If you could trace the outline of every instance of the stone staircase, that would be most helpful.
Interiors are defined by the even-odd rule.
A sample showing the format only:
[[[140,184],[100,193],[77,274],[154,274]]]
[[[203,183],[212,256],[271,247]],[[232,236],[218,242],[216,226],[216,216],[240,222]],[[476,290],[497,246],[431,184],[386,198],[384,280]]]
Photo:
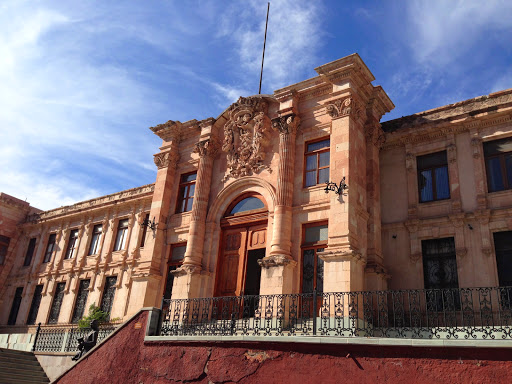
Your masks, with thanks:
[[[33,353],[8,349],[0,348],[0,383],[5,384],[41,384],[50,382],[46,374]]]

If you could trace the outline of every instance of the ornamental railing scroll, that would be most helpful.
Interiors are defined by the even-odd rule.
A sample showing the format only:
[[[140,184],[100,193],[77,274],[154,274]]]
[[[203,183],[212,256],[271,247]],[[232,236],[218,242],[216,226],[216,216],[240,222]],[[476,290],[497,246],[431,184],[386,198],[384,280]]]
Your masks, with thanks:
[[[78,345],[78,338],[86,336],[90,332],[90,328],[80,328],[76,325],[66,325],[62,326],[41,326],[38,330],[34,345],[32,350],[36,352],[76,352]],[[99,343],[113,332],[119,324],[106,324],[100,325],[100,329],[97,343]]]
[[[227,297],[169,300],[164,300],[160,334],[172,336],[241,336],[315,336],[445,339],[512,339],[512,287],[376,291],[321,293]]]

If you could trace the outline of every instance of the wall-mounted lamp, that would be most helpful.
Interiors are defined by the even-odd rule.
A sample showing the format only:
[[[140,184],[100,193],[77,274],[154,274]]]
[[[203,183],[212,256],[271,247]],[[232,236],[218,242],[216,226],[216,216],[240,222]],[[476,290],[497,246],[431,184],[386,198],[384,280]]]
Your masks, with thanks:
[[[472,228],[471,224],[468,223],[468,228],[471,230],[473,230],[473,226]]]
[[[336,183],[327,181],[325,189],[324,190],[326,194],[330,191],[334,191],[336,194],[340,195],[344,194],[344,190],[348,189],[348,185],[345,182],[345,176],[344,176],[338,186]]]
[[[151,229],[151,230],[155,230],[157,227],[157,223],[155,222],[155,218],[154,216],[153,221],[150,221],[149,218],[145,218],[141,224],[141,227],[143,227],[145,226]]]

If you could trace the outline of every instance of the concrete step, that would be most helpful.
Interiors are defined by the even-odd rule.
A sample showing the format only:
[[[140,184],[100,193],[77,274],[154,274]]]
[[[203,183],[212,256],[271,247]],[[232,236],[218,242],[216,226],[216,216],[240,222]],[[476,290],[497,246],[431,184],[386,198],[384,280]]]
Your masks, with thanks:
[[[29,373],[32,375],[41,375],[46,376],[45,372],[44,371],[40,366],[36,367],[32,366],[26,366],[20,365],[16,366],[4,365],[0,365],[2,372],[1,370],[0,375],[3,373],[22,374]]]
[[[11,356],[0,355],[0,364],[15,364],[13,365],[19,364],[23,364],[29,366],[39,366],[39,362],[37,360],[34,355],[34,359],[29,359],[21,357]]]
[[[36,375],[32,375],[31,372],[27,372],[24,374],[17,374],[5,373],[1,372],[0,375],[0,383],[19,383],[23,382],[32,383],[49,383],[49,379],[45,376]]]

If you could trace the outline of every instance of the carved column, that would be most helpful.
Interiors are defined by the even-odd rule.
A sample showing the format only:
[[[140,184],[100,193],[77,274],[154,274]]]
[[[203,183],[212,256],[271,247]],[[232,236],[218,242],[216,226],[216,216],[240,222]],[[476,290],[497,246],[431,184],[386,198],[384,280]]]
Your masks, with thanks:
[[[482,141],[480,137],[477,129],[470,130],[472,154],[473,158],[474,175],[475,187],[476,191],[477,205],[478,209],[483,210],[487,209],[487,200],[486,181],[485,166],[484,159],[482,153]]]
[[[204,240],[205,223],[206,219],[208,202],[212,175],[213,161],[218,149],[212,139],[205,139],[196,144],[195,152],[199,154],[200,158],[196,181],[196,184],[192,209],[191,214],[191,218],[186,253],[185,251],[183,266],[191,267],[195,266],[200,268],[202,263]]]
[[[218,145],[212,138],[200,141],[196,144],[195,153],[198,153],[200,158],[198,169],[193,203],[186,251],[184,257],[183,265],[174,272],[175,278],[173,288],[173,298],[193,298],[199,295],[201,283],[199,279],[202,268],[203,251],[204,247],[206,224],[207,209],[211,183],[214,158],[217,153]]]
[[[269,294],[288,293],[292,292],[292,281],[291,270],[296,264],[291,255],[292,206],[295,156],[295,142],[299,119],[294,113],[272,119],[272,128],[279,133],[279,160],[277,178],[276,205],[274,211],[273,229],[270,254],[258,262],[263,268],[261,281],[260,294]]]
[[[158,169],[150,211],[150,220],[154,219],[157,225],[156,229],[152,230],[148,228],[144,248],[140,250],[140,257],[131,275],[131,292],[138,292],[130,297],[129,307],[132,312],[144,306],[160,306],[160,288],[163,272],[163,265],[166,260],[165,229],[170,209],[171,203],[175,198],[172,194],[175,181],[175,173],[179,158],[179,145],[182,134],[182,122],[170,120],[149,129],[163,140],[159,153],[154,155],[154,162]]]

